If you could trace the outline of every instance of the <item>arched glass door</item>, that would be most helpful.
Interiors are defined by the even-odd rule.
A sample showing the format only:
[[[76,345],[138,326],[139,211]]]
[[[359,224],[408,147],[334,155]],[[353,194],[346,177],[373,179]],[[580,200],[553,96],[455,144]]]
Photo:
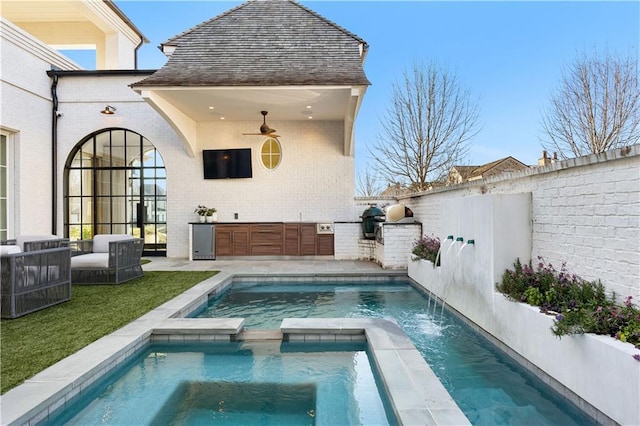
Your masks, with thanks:
[[[166,172],[161,155],[149,141],[140,134],[124,129],[107,129],[93,133],[82,140],[69,155],[65,168],[65,235],[72,240],[92,238],[96,234],[105,234],[109,233],[126,234],[144,238],[145,242],[145,255],[166,255]]]

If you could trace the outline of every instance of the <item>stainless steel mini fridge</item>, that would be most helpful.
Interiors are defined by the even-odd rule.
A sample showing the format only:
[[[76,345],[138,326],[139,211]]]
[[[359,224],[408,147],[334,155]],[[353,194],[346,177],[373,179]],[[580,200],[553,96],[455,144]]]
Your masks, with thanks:
[[[213,260],[216,258],[215,249],[215,236],[216,228],[215,224],[207,223],[199,223],[195,224],[192,224],[192,260]]]

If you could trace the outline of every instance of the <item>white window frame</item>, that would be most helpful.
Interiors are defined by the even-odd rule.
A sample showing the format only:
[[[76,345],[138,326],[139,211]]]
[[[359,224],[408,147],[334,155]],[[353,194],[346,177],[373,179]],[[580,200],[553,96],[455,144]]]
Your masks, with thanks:
[[[278,139],[273,137],[268,137],[262,141],[259,152],[260,160],[260,164],[265,170],[269,171],[273,171],[277,169],[282,163],[282,155],[283,157],[282,149],[282,145]],[[273,167],[269,167],[264,163],[263,158],[262,150],[265,144],[270,140],[274,140],[278,146],[279,150],[279,160],[277,164]],[[271,160],[273,157],[273,152],[269,153]]]
[[[14,212],[15,206],[15,199],[16,195],[15,188],[15,133],[0,127],[0,135],[6,138],[6,164],[3,168],[2,173],[5,173],[6,183],[6,209],[5,216],[7,221],[6,226],[6,231],[7,239],[11,239],[15,238],[15,216]]]

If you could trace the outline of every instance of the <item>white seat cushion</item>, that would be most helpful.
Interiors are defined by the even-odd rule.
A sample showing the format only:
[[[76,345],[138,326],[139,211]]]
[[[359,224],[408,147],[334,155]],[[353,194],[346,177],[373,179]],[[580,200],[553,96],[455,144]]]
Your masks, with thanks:
[[[37,241],[50,240],[54,240],[59,239],[61,238],[55,235],[22,235],[16,238],[16,244],[21,248],[19,249],[24,250],[24,242]]]
[[[108,253],[90,253],[77,256],[71,257],[71,269],[107,269],[109,266],[109,257]]]
[[[0,245],[0,256],[6,256],[11,254],[20,253],[22,251],[19,245]]]
[[[124,234],[102,234],[98,235],[95,235],[93,239],[93,253],[109,253],[109,242],[113,241],[126,240],[130,240],[134,238],[130,235]]]

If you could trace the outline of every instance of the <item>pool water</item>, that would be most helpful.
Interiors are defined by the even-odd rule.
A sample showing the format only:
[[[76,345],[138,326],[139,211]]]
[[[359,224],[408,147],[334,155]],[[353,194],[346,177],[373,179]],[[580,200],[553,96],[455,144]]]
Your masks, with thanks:
[[[92,425],[104,424],[123,425],[311,425],[394,424],[394,420],[388,420],[385,404],[378,391],[377,383],[363,343],[314,345],[295,343],[251,342],[253,343],[177,344],[150,344],[149,348],[89,391],[57,417],[51,420],[49,424]]]
[[[250,283],[235,283],[228,291],[213,299],[193,316],[202,317],[244,317],[247,329],[278,329],[283,318],[361,317],[392,318],[400,325],[473,425],[579,425],[596,424],[592,419],[510,358],[459,319],[431,301],[408,283],[381,283],[369,284],[340,282],[315,284],[286,282],[262,284]]]

